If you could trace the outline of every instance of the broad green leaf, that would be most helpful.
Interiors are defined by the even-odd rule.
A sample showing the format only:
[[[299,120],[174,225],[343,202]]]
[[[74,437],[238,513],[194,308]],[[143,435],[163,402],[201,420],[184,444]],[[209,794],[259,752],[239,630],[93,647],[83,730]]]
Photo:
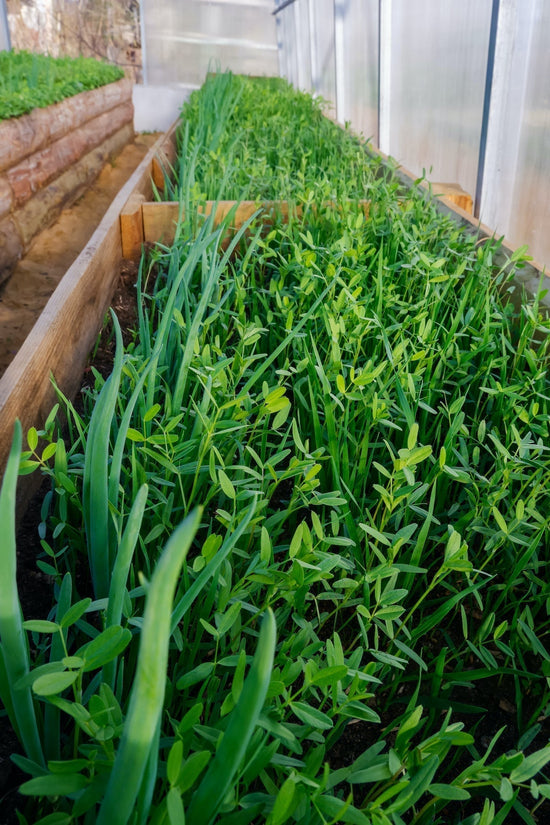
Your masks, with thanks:
[[[76,654],[85,660],[84,672],[100,668],[122,653],[129,643],[132,637],[131,631],[125,628],[119,626],[113,625],[101,633],[93,640],[79,649]]]
[[[212,672],[215,666],[213,662],[203,662],[180,678],[177,682],[176,686],[178,690],[184,690],[192,685],[205,680]]]
[[[168,818],[170,825],[185,825],[185,815],[181,794],[177,788],[170,788],[166,797],[166,803]]]
[[[331,685],[335,685],[347,676],[348,670],[347,666],[334,666],[325,668],[317,672],[312,679],[312,684],[322,687],[326,687]]]
[[[351,797],[346,802],[333,796],[325,795],[321,795],[315,801],[316,807],[327,817],[329,817],[331,822],[346,823],[346,825],[372,825],[372,819],[351,804]]]
[[[35,451],[38,445],[38,434],[36,428],[32,427],[27,431],[27,442],[30,450],[33,452]]]
[[[365,721],[376,724],[380,724],[380,716],[372,709],[361,702],[356,700],[347,701],[345,705],[338,709],[339,714],[348,717]]]
[[[62,692],[76,681],[79,675],[79,670],[73,671],[65,671],[47,674],[39,677],[33,682],[33,692],[38,695],[45,696],[51,696]]]
[[[271,561],[272,555],[272,546],[270,537],[268,532],[264,525],[261,529],[261,544],[260,555],[261,561],[267,564]]]
[[[282,825],[291,817],[294,806],[294,802],[296,787],[296,783],[291,775],[285,781],[277,794],[271,814],[270,821],[271,825]]]
[[[71,607],[69,609],[63,616],[60,622],[60,626],[64,628],[68,627],[76,623],[84,614],[92,601],[89,597],[78,602]]]
[[[451,800],[465,800],[470,799],[471,795],[467,790],[451,785],[442,784],[438,783],[434,783],[429,786],[427,790],[434,796],[442,799]]]
[[[227,497],[231,499],[235,499],[236,494],[235,489],[232,483],[223,469],[218,469],[218,477],[220,485],[223,491]]]
[[[176,740],[176,741],[171,748],[168,755],[166,771],[167,771],[167,778],[171,786],[175,785],[179,776],[180,771],[183,759],[183,744],[182,740]]]
[[[59,631],[60,627],[57,623],[45,620],[30,620],[23,623],[23,627],[31,632],[46,633],[55,633]]]
[[[541,771],[550,760],[550,746],[547,746],[526,757],[521,764],[514,769],[510,775],[510,781],[515,784],[524,783]]]
[[[511,781],[506,777],[502,777],[499,789],[499,794],[501,798],[504,802],[510,801],[514,796],[514,791]]]
[[[190,788],[194,785],[200,775],[206,767],[212,755],[209,751],[197,751],[192,753],[181,767],[177,782],[178,787],[181,793],[185,793]]]
[[[65,796],[82,790],[88,785],[88,779],[80,773],[74,774],[49,774],[45,776],[36,777],[22,784],[19,789],[20,793],[31,796]]]
[[[321,711],[302,702],[290,702],[290,707],[297,717],[306,724],[318,730],[327,730],[333,727],[333,722],[331,718]]]

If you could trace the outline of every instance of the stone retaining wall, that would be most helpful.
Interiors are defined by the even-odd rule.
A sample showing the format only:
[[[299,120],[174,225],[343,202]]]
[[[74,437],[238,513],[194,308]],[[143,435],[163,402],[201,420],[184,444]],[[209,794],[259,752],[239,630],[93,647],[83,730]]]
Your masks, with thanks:
[[[118,153],[133,137],[132,81],[124,79],[115,83],[76,95],[50,107],[35,110],[18,118],[0,122],[0,283],[7,278],[16,262],[28,248],[34,236],[53,222],[64,207],[75,201],[92,182],[108,159]]]

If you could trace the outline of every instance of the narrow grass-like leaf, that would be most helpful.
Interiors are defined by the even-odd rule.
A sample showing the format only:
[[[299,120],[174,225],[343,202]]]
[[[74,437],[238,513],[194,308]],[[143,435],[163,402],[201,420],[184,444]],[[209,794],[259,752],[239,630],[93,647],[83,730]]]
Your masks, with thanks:
[[[15,523],[16,489],[22,442],[22,429],[18,419],[15,423],[12,445],[0,491],[0,523],[2,527],[2,538],[0,543],[0,640],[2,651],[2,673],[0,677],[0,685],[4,692],[2,699],[6,708],[12,708],[14,716],[13,722],[27,757],[40,764],[45,763],[42,747],[39,725],[30,687],[16,687],[16,683],[29,672],[29,655],[26,637],[23,627],[22,614],[18,594],[16,574],[16,532]]]
[[[201,510],[196,508],[172,535],[156,567],[149,585],[140,642],[137,668],[122,736],[103,802],[98,815],[97,825],[126,825],[130,817],[140,790],[161,714],[165,690],[172,605],[172,601],[181,567],[200,523]]]
[[[109,597],[105,623],[106,628],[113,626],[120,625],[122,617],[122,609],[129,571],[136,544],[138,539],[148,495],[148,486],[144,484],[139,490],[131,509],[117,553],[114,564],[109,593]],[[103,678],[113,690],[116,674],[116,659],[112,659],[105,667],[103,673]]]
[[[89,428],[84,465],[83,490],[83,510],[88,546],[88,554],[95,599],[108,597],[111,570],[110,545],[108,481],[111,427],[120,383],[123,347],[121,330],[116,315],[111,313],[116,337],[116,354],[112,373],[104,385],[95,405]]]
[[[254,660],[245,681],[237,704],[230,716],[228,726],[218,747],[215,756],[197,790],[193,795],[186,818],[195,825],[209,825],[213,820],[238,769],[254,730],[264,703],[271,675],[276,642],[276,623],[272,611],[268,610],[263,619]]]

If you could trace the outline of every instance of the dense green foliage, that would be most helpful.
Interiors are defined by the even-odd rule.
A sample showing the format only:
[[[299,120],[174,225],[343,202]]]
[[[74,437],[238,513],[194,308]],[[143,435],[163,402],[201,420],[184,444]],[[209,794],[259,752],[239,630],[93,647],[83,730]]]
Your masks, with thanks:
[[[30,666],[6,578],[1,624],[0,694],[28,757],[15,759],[32,777],[20,790],[33,799],[23,822],[228,823],[398,825],[405,823],[505,823],[513,813],[530,824],[550,796],[547,708],[549,703],[548,536],[548,331],[535,301],[518,312],[507,298],[512,275],[494,264],[497,242],[478,243],[441,216],[421,191],[402,192],[392,172],[366,156],[350,136],[329,123],[324,141],[333,143],[299,185],[303,214],[266,229],[258,218],[238,233],[224,252],[226,225],[216,230],[193,209],[205,195],[227,196],[228,163],[217,182],[204,165],[212,130],[234,128],[224,109],[231,89],[249,88],[240,78],[222,76],[209,80],[204,95],[217,105],[208,125],[198,95],[185,111],[179,184],[186,215],[173,248],[158,248],[139,270],[139,329],[125,351],[116,322],[117,357],[109,380],[97,376],[83,417],[68,404],[69,437],[57,435],[53,413],[42,435],[50,442],[43,451],[31,430],[20,470],[42,466],[53,482],[43,507],[41,570],[53,576],[55,601],[47,621],[25,621],[35,649]],[[319,106],[278,83],[262,92],[270,108],[309,106],[315,122]],[[291,170],[266,183],[261,196],[279,197],[294,177]],[[369,218],[350,200],[367,189],[371,203]],[[13,467],[0,504],[9,512]],[[352,180],[343,172],[342,157],[358,164]],[[8,571],[16,550],[5,541],[2,551]],[[6,669],[8,642],[19,673]],[[91,585],[80,573],[88,557]],[[507,702],[507,731],[498,702]]]
[[[28,112],[35,108],[45,107],[86,90],[93,89],[120,79],[124,76],[124,72],[118,67],[101,62],[92,58],[55,58],[45,55],[26,52],[0,51],[0,120],[19,116]]]
[[[322,100],[291,88],[280,78],[247,79],[224,74],[208,81],[200,92],[194,92],[185,107],[185,119],[179,137],[180,146],[179,161],[174,170],[174,182],[167,180],[165,198],[185,200],[189,196],[232,200],[290,198],[300,203],[313,196],[319,201],[352,198],[369,198],[372,185],[372,168],[365,161],[365,151],[350,133],[342,132],[323,115]]]

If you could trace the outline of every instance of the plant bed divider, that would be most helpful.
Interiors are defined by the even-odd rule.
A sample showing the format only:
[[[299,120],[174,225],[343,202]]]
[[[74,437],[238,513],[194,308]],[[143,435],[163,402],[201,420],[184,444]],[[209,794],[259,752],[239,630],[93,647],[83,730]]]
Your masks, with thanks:
[[[178,202],[170,201],[148,201],[141,193],[132,193],[121,212],[121,229],[123,256],[130,260],[138,260],[144,243],[169,245],[174,241],[176,223],[185,216]],[[495,237],[495,233],[472,215],[472,197],[457,184],[431,183],[424,181],[420,184],[426,190],[426,196],[435,201],[438,211],[452,218],[462,229],[482,240]],[[231,231],[235,231],[259,209],[264,211],[267,225],[272,222],[274,214],[279,213],[283,220],[288,220],[289,206],[287,201],[207,201],[198,211],[209,216],[214,206],[216,210],[214,222],[216,226],[223,221],[231,210],[235,210]],[[543,278],[549,290],[540,303],[550,308],[550,280],[541,264],[533,262],[524,265],[522,271],[515,274],[518,295],[515,300],[520,302],[522,287],[531,295],[536,294]],[[514,255],[517,247],[504,240],[495,255],[495,262],[501,265]],[[397,175],[401,183],[410,189],[416,179],[414,175],[403,167],[398,167]],[[154,171],[154,183],[160,190],[163,184],[162,167],[157,160]],[[365,150],[374,157],[380,157],[386,165],[391,162],[388,156],[369,146]],[[369,201],[361,200],[364,212],[368,216]],[[295,208],[297,216],[301,214],[301,208],[299,204]],[[172,142],[171,147],[175,154],[175,149]],[[224,240],[229,241],[231,234]]]
[[[142,195],[131,195],[121,214],[121,228],[123,253],[125,258],[135,260],[139,258],[143,243],[160,243],[169,245],[174,241],[176,225],[185,215],[177,201],[147,202]],[[288,201],[208,201],[198,210],[200,214],[209,215],[215,207],[214,225],[218,226],[232,210],[235,210],[231,230],[236,230],[259,209],[263,212],[265,225],[270,225],[276,214],[286,223],[291,208]],[[456,185],[435,184],[433,192],[459,205],[471,203],[471,197]],[[368,218],[369,201],[361,200],[357,202],[362,208]],[[300,217],[303,211],[299,204],[294,207],[295,216]],[[229,240],[230,232],[225,240]]]
[[[3,475],[12,440],[15,419],[22,421],[23,433],[32,426],[41,429],[57,399],[51,378],[68,398],[74,398],[79,388],[88,357],[100,331],[120,274],[120,266],[123,259],[120,228],[120,213],[131,195],[151,199],[153,164],[159,158],[168,163],[174,152],[175,123],[153,146],[115,198],[86,246],[64,275],[19,351],[0,380],[0,474]],[[18,511],[22,513],[40,479],[37,474],[21,477],[18,486]]]
[[[125,206],[121,216],[122,245],[125,257],[132,260],[139,259],[143,243],[160,243],[168,245],[174,241],[176,226],[179,220],[186,216],[178,202],[147,202],[139,196],[132,196]],[[198,209],[198,213],[209,216],[215,208],[214,225],[217,226],[234,210],[231,227],[224,240],[224,245],[229,242],[233,233],[237,230],[259,210],[263,213],[262,218],[265,225],[270,226],[276,216],[287,223],[292,207],[297,218],[302,215],[303,210],[300,204],[291,207],[288,201],[236,201],[223,201],[207,201]],[[361,199],[358,203],[362,206],[365,216],[368,217],[369,201]]]
[[[39,108],[21,116],[0,121],[0,283],[10,277],[18,259],[27,251],[34,237],[53,222],[64,208],[76,200],[94,180],[109,157],[116,156],[134,136],[133,121],[132,84],[128,78],[75,95],[45,108]]]

